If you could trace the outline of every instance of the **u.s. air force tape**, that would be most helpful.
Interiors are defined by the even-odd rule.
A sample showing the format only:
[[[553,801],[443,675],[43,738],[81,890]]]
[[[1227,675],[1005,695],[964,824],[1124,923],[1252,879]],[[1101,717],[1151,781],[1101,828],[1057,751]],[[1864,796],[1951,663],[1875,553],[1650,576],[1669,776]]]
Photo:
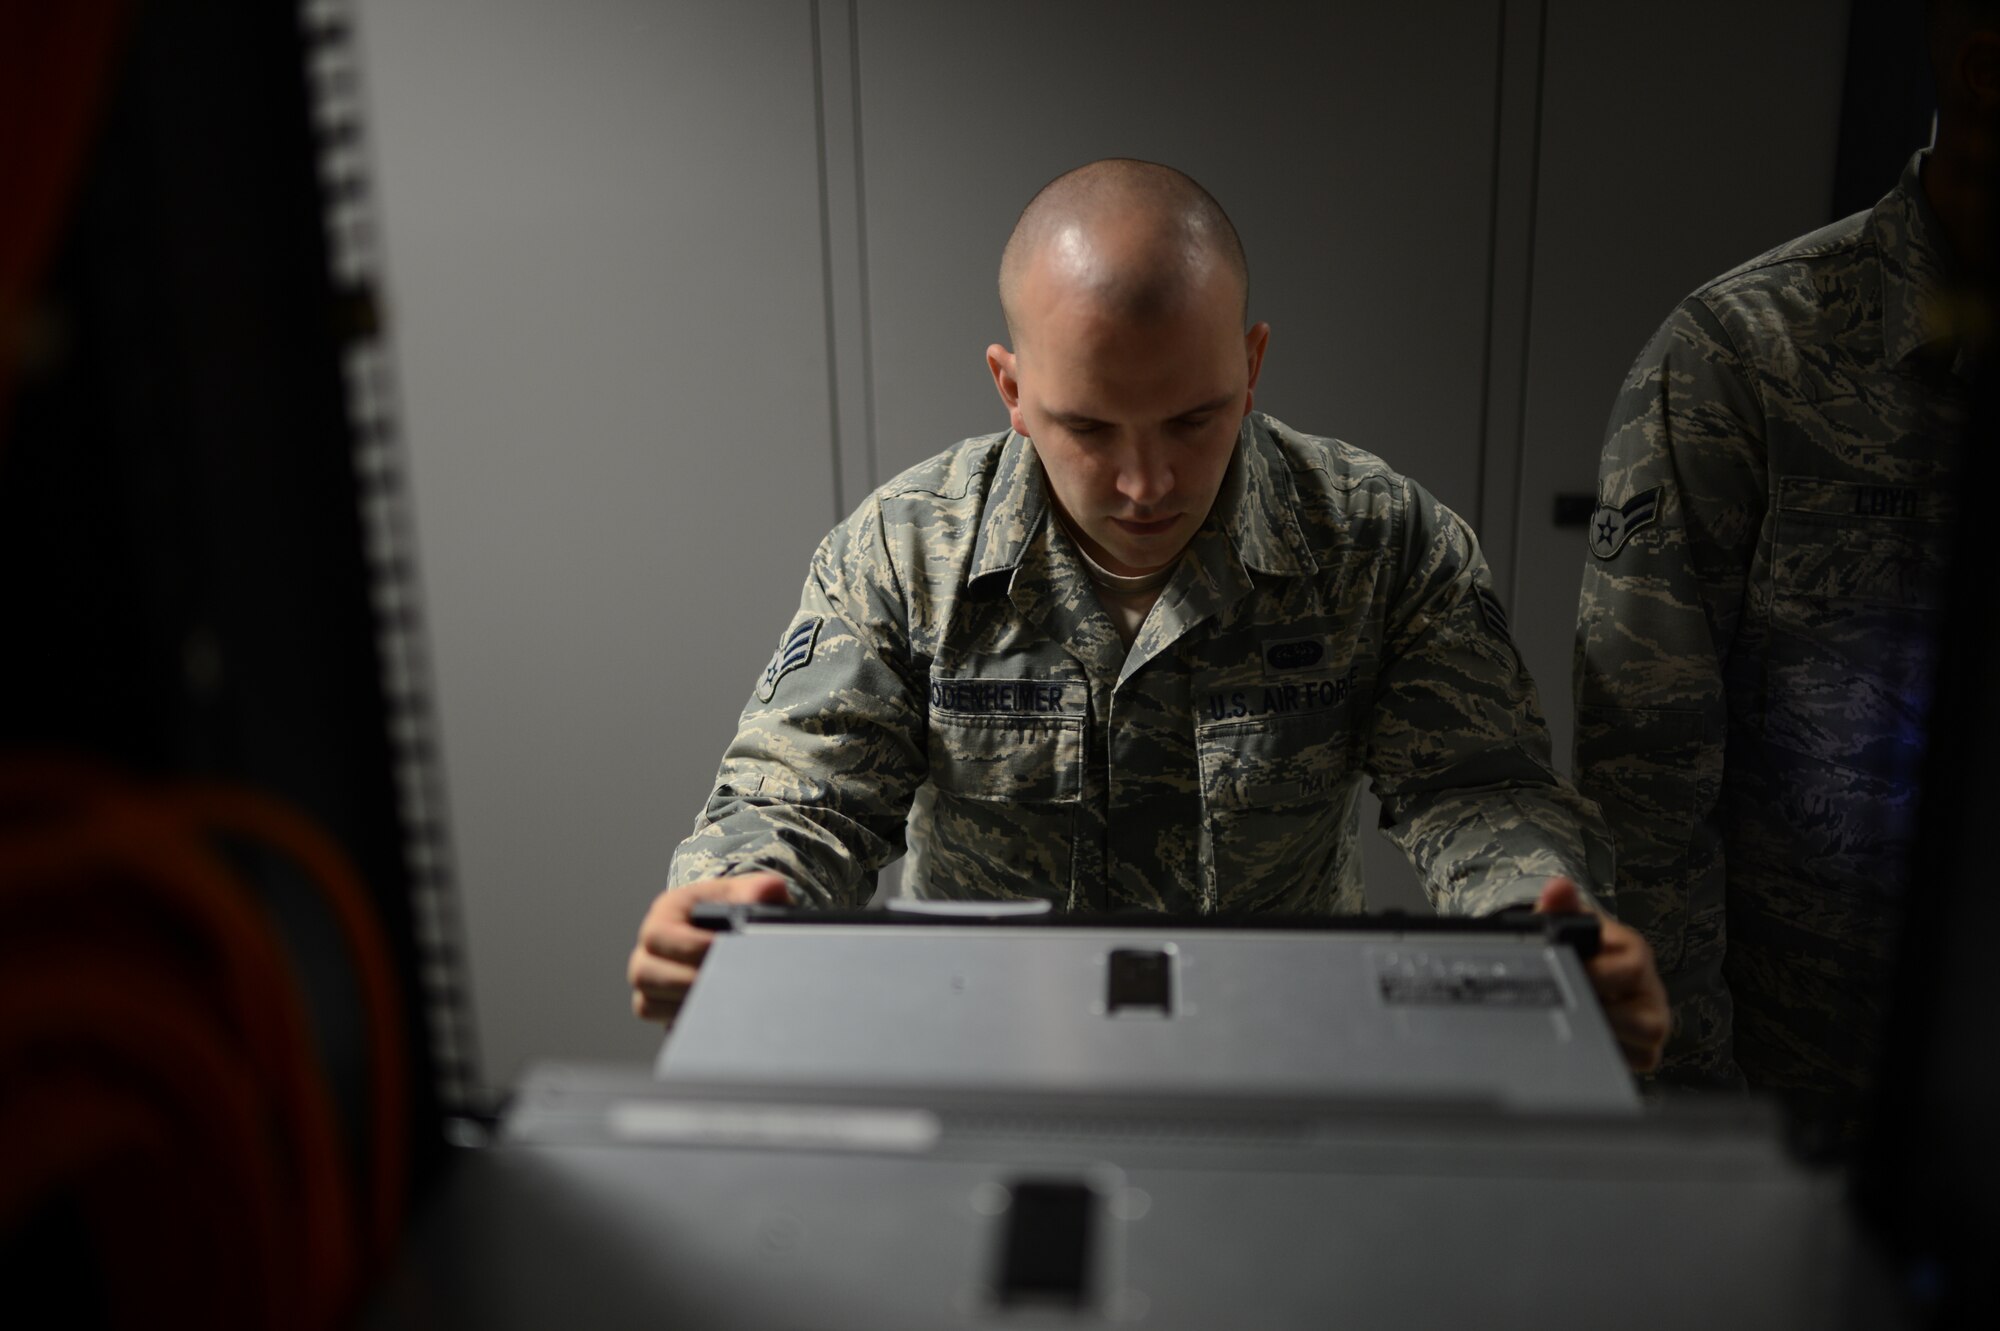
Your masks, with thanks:
[[[787,674],[809,663],[812,658],[822,620],[818,617],[809,617],[796,622],[784,635],[761,677],[756,692],[759,701],[769,702],[779,681]]]
[[[1657,486],[1633,497],[1621,506],[1603,503],[1592,517],[1590,531],[1590,549],[1597,558],[1607,560],[1615,557],[1634,532],[1656,521],[1665,487]]]

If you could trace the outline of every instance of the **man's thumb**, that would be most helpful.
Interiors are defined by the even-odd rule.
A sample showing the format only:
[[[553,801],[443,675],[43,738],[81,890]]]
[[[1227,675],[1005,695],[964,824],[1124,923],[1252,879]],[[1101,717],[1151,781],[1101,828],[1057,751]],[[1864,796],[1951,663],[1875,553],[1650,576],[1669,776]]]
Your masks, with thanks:
[[[747,903],[783,905],[790,904],[791,896],[787,882],[780,876],[773,873],[759,873],[741,876],[734,885],[731,897],[735,901]]]
[[[1550,879],[1541,892],[1535,908],[1538,913],[1565,914],[1581,913],[1583,909],[1581,893],[1577,884],[1571,878],[1559,876]]]

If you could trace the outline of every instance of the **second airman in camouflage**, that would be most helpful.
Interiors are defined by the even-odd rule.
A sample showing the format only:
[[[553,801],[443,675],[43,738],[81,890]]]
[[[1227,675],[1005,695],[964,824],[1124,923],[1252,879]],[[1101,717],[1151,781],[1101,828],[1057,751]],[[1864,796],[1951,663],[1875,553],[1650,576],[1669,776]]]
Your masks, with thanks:
[[[1934,164],[1921,152],[1877,207],[1776,248],[1703,286],[1676,308],[1631,369],[1611,416],[1581,596],[1576,652],[1576,780],[1602,807],[1617,844],[1619,912],[1651,940],[1676,1010],[1676,1028],[1660,1076],[1671,1085],[1762,1088],[1783,1094],[1801,1114],[1849,1136],[1876,1056],[1914,823],[1957,439],[1967,411],[1966,356],[1951,334],[1945,233],[1923,185]]]

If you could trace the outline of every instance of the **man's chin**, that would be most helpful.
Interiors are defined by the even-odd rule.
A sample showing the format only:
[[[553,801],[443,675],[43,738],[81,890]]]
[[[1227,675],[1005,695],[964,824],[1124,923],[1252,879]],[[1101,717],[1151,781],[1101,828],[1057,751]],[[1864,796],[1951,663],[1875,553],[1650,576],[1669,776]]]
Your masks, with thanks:
[[[1159,540],[1148,542],[1134,541],[1128,537],[1115,544],[1100,542],[1105,552],[1118,566],[1110,571],[1126,577],[1143,577],[1165,568],[1178,558],[1185,546],[1185,542],[1175,542],[1170,531]]]

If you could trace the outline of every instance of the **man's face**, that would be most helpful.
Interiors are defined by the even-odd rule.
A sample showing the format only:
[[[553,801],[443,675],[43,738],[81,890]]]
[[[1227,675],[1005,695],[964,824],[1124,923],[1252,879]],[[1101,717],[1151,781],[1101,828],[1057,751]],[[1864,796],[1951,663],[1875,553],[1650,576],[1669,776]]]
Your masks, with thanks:
[[[1211,509],[1230,462],[1241,422],[1248,410],[1269,329],[1266,324],[1242,331],[1240,287],[1219,273],[1173,313],[1135,321],[1088,294],[1056,289],[1030,290],[1017,317],[1017,350],[991,346],[987,359],[1015,430],[1033,440],[1056,503],[1091,557],[1110,572],[1131,576],[1158,569],[1178,557]]]

